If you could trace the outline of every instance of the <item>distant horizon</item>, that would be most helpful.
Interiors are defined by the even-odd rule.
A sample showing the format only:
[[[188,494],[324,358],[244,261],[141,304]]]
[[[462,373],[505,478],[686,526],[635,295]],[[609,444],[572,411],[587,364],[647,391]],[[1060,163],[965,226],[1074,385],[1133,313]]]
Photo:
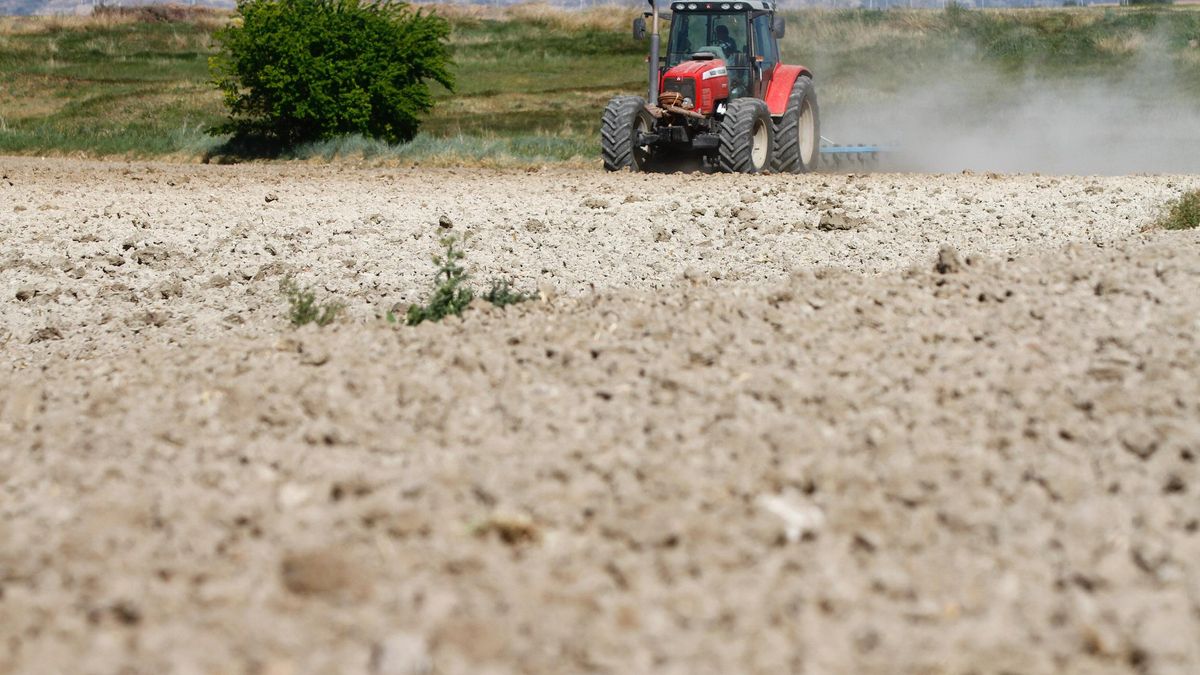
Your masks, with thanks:
[[[222,9],[236,8],[236,0],[123,0],[108,3],[102,2],[71,0],[0,0],[0,16],[28,16],[87,15],[97,6],[131,7],[155,5],[169,5],[207,7]],[[781,0],[778,5],[785,10],[798,10],[808,8],[876,9],[939,9],[948,4],[948,0]],[[645,4],[639,0],[561,0],[545,2],[529,2],[525,0],[447,0],[434,2],[412,2],[417,5],[472,5],[498,7],[527,4],[543,4],[569,10],[609,6],[635,8]],[[1063,0],[975,0],[959,3],[968,8],[1063,8]],[[1123,3],[1111,0],[1078,0],[1079,5],[1101,5],[1116,6]],[[1200,5],[1200,0],[1173,0],[1176,5]]]

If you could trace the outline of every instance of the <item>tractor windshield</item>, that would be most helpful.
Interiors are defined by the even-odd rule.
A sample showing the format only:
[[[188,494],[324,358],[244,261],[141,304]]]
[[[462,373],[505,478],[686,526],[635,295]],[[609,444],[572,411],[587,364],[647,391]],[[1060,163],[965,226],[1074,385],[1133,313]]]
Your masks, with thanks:
[[[690,59],[692,54],[702,51],[712,52],[720,59],[724,60],[730,76],[731,98],[745,94],[750,80],[750,43],[746,12],[724,13],[674,12],[667,50],[667,68],[672,67]]]

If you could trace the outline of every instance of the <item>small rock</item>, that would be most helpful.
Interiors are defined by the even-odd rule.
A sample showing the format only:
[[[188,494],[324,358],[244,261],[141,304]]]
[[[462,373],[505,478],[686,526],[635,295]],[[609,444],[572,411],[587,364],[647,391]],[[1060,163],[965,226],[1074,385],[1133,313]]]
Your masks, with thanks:
[[[740,193],[740,201],[744,204],[749,204],[757,202],[760,200],[760,197],[752,192],[747,191]]]
[[[934,268],[937,273],[942,274],[957,273],[963,271],[963,264],[955,248],[949,245],[943,245],[939,250],[936,263]]]
[[[1159,439],[1153,430],[1145,426],[1133,426],[1120,432],[1119,439],[1124,449],[1141,460],[1147,460],[1156,453],[1159,447]]]
[[[531,218],[526,221],[525,225],[526,231],[537,233],[546,231],[547,227],[545,223],[537,219]]]
[[[265,195],[264,200],[267,203],[275,202],[279,199],[277,195],[273,193],[269,193]]]
[[[809,504],[798,504],[781,496],[771,495],[761,495],[757,501],[759,507],[783,520],[785,540],[790,543],[796,542],[806,535],[814,533],[824,525],[825,519],[824,513],[819,507]]]
[[[609,202],[604,199],[596,197],[590,197],[582,201],[582,206],[593,209],[605,209],[609,207]]]
[[[35,297],[39,293],[36,287],[28,285],[19,286],[15,293],[15,298],[19,301],[27,301]]]
[[[453,221],[446,215],[442,214],[439,218],[438,224],[439,228],[444,229],[452,229],[453,225]]]
[[[645,197],[639,195],[633,194],[629,194],[623,199],[624,203],[631,203],[647,201]]]
[[[552,302],[557,296],[557,291],[551,283],[547,281],[542,281],[538,286],[539,299],[543,302]]]
[[[539,532],[531,517],[523,513],[503,511],[497,511],[492,514],[474,530],[478,536],[486,536],[494,532],[504,543],[512,545],[536,541],[539,537]]]
[[[660,225],[655,227],[653,230],[653,238],[655,242],[665,242],[671,240],[671,233],[664,227]]]
[[[295,483],[287,483],[279,488],[277,499],[279,505],[281,509],[287,511],[302,505],[310,499],[312,495],[312,490],[305,486]]]

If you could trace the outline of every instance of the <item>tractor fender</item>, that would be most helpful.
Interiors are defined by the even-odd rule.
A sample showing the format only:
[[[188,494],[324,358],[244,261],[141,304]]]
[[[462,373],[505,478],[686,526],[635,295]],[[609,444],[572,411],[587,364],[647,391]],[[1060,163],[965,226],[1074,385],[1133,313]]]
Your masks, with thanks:
[[[764,99],[772,116],[781,116],[785,111],[796,80],[801,74],[812,78],[812,72],[803,66],[780,65],[776,67],[772,76]]]

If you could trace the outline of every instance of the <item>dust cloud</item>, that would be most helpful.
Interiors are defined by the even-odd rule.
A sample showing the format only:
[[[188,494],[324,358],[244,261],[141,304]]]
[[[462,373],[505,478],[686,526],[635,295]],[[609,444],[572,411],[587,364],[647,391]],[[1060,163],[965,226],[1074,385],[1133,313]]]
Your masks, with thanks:
[[[915,78],[913,86],[884,101],[841,110],[831,109],[823,118],[823,134],[841,143],[881,143],[895,146],[885,165],[893,170],[945,172],[958,171],[1035,172],[1059,174],[1104,174],[1200,172],[1200,104],[1183,83],[1181,69],[1161,44],[1143,44],[1133,67],[1125,66],[1101,77],[1057,74],[1050,76],[1032,70],[1016,75],[987,68],[968,55],[931,74]]]

